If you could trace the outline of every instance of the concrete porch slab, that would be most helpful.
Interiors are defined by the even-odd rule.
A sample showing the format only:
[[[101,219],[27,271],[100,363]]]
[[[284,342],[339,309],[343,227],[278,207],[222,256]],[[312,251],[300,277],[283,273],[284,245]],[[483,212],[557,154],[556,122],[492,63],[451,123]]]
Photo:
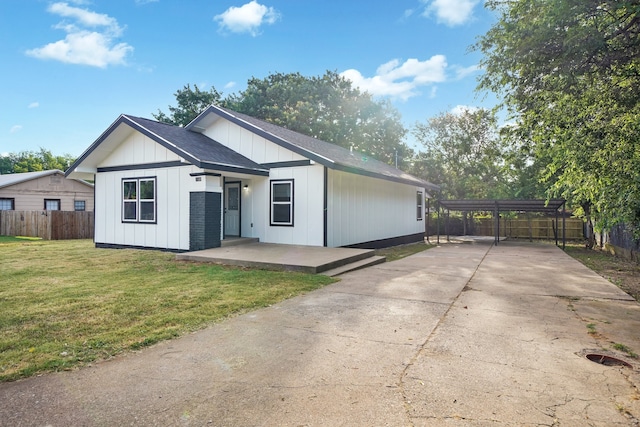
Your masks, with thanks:
[[[315,274],[371,257],[375,255],[375,250],[365,249],[331,248],[311,246],[264,243],[259,242],[226,247],[215,248],[198,251],[177,254],[175,259],[186,261],[208,262],[227,265],[277,270],[297,271]]]

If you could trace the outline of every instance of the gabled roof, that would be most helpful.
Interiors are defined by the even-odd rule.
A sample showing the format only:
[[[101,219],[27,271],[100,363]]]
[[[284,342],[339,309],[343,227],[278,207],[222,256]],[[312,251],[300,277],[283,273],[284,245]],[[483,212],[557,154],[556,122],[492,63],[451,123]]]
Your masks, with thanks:
[[[420,179],[382,162],[359,153],[353,152],[337,145],[308,136],[234,111],[217,106],[212,105],[184,128],[197,132],[203,130],[201,122],[206,121],[207,116],[214,115],[224,118],[248,130],[257,134],[274,143],[290,150],[332,169],[345,171],[353,173],[413,185],[422,186],[428,189],[438,191],[439,187],[429,182]]]
[[[18,173],[6,174],[0,175],[0,188],[8,187],[13,185],[47,176],[59,174],[60,175],[64,175],[63,171],[56,169],[51,170],[39,171],[32,172]],[[88,186],[93,187],[93,185],[82,180],[77,180],[80,182]]]
[[[201,168],[225,171],[230,171],[263,176],[268,176],[269,169],[256,163],[225,146],[202,134],[190,131],[183,128],[143,118],[123,114],[82,154],[66,172],[67,176],[75,172],[81,163],[86,162],[89,168],[96,168],[100,161],[117,146],[120,142],[117,138],[124,126],[138,131],[182,158],[187,162]],[[116,138],[114,145],[109,148],[99,147],[104,144],[108,145],[111,137]]]

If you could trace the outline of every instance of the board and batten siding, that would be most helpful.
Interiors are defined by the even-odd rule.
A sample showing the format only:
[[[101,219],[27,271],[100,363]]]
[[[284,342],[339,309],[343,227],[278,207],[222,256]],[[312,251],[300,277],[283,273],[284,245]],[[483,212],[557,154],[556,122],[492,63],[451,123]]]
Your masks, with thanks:
[[[249,189],[243,190],[242,221],[242,236],[247,237],[258,237],[261,241],[273,243],[315,246],[323,246],[324,241],[323,222],[324,167],[315,163],[314,165],[288,168],[272,168],[268,178],[254,178],[248,183]],[[293,203],[293,226],[272,226],[270,219],[270,184],[271,180],[293,180],[294,184]]]
[[[248,182],[249,188],[242,195],[242,217],[241,234],[245,237],[256,237],[265,242],[317,246],[322,246],[324,242],[323,221],[324,167],[314,163],[308,166],[280,168],[272,168],[268,178],[253,178],[249,181],[243,181],[243,185]],[[307,160],[307,158],[274,143],[227,120],[218,120],[205,131],[205,135],[259,164]],[[294,226],[270,226],[270,181],[279,180],[294,179]]]
[[[424,188],[333,170],[329,170],[328,181],[328,208],[327,231],[327,246],[332,247],[345,246],[403,236],[425,233],[424,214],[422,222],[417,220],[417,191],[425,192]]]
[[[178,167],[139,169],[97,173],[95,184],[96,191],[95,242],[117,245],[168,249],[173,250],[189,250],[189,225],[190,191],[221,191],[219,180],[216,176],[213,186],[205,180],[198,183],[190,174],[203,171],[195,166],[186,165]],[[122,223],[122,178],[156,177],[156,223]],[[98,167],[124,166],[178,160],[178,156],[141,134],[134,132],[109,156]]]
[[[97,173],[95,182],[96,186],[95,236],[96,243],[104,243],[118,245],[168,249],[173,250],[189,250],[189,212],[190,202],[189,197],[190,191],[194,191],[193,177],[189,173],[200,171],[197,167],[189,166],[179,167]],[[140,178],[143,177],[156,177],[156,223],[128,223],[122,222],[122,178]]]
[[[226,120],[218,120],[204,132],[205,135],[259,164],[290,161],[307,160],[307,158],[297,154],[235,124]]]

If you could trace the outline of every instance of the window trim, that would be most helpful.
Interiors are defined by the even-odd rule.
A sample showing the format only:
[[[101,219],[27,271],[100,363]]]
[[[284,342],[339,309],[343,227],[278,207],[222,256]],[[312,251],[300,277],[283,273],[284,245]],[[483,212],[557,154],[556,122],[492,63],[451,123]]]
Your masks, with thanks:
[[[121,222],[124,223],[152,224],[157,224],[157,179],[156,175],[151,177],[146,177],[124,178],[121,179]],[[153,199],[140,199],[140,182],[151,181],[153,182]],[[142,203],[153,203],[153,219],[149,220],[141,219],[140,216],[141,209],[140,208]],[[135,199],[125,199],[124,186],[126,182],[135,182]],[[125,204],[128,203],[135,204],[135,218],[129,219],[125,219]]]
[[[48,211],[60,211],[61,209],[61,199],[49,199],[45,198],[44,201],[44,205],[43,210]],[[57,209],[47,209],[47,202],[57,202]]]
[[[417,191],[416,207],[416,211],[417,221],[423,221],[424,217],[424,193],[421,191]]]
[[[294,192],[294,179],[277,179],[275,180],[270,180],[270,195],[269,200],[270,226],[294,227],[294,205],[295,201]],[[273,188],[275,184],[290,184],[290,200],[287,202],[282,202],[280,201],[276,202],[273,200],[274,194]],[[289,215],[290,222],[278,222],[274,221],[274,205],[289,205]]]
[[[6,198],[2,197],[4,198],[0,198],[0,201],[9,201],[11,206],[10,209],[0,209],[1,210],[15,210],[15,198]]]

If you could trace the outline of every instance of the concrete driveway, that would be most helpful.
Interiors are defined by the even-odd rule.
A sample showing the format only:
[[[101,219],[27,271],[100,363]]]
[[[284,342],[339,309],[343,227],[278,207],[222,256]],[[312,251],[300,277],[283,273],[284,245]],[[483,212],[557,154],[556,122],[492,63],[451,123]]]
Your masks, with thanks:
[[[341,282],[273,306],[224,321],[204,331],[73,372],[58,373],[0,385],[0,425],[17,426],[444,426],[637,426],[640,416],[638,362],[611,348],[614,342],[640,352],[640,306],[630,297],[553,246],[506,241],[496,247],[489,244],[446,244],[405,259],[342,275]],[[614,355],[631,363],[631,367],[608,366],[587,360],[586,353]]]

